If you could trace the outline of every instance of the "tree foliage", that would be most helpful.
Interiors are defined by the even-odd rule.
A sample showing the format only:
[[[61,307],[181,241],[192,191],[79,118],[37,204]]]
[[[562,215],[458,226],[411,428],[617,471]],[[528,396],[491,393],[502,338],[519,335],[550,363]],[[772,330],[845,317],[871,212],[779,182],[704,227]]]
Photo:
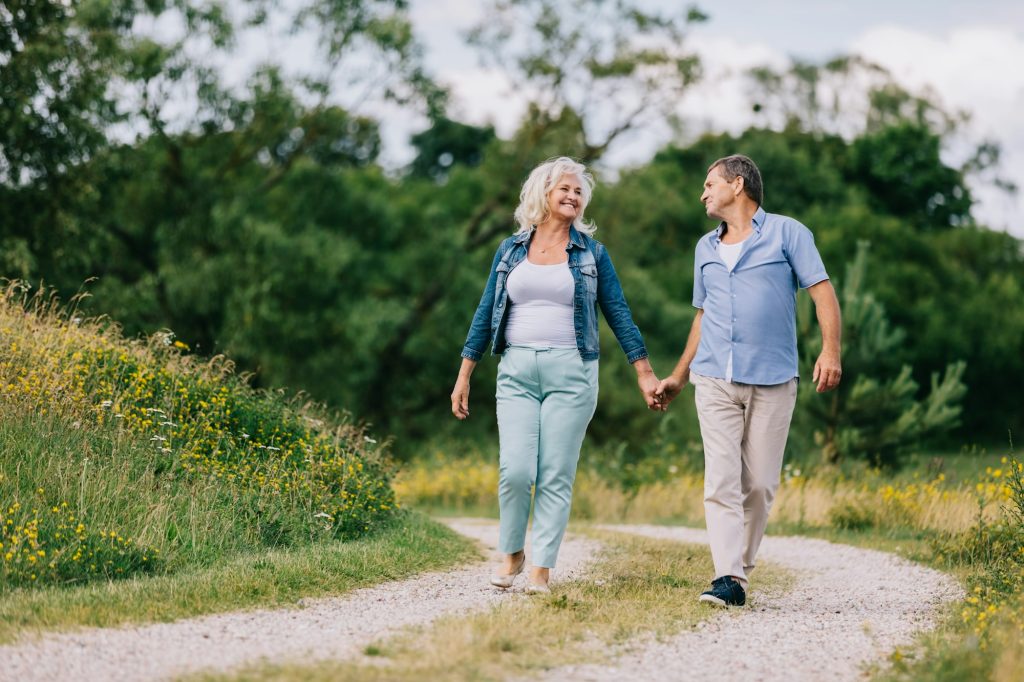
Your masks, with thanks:
[[[400,454],[410,454],[426,437],[493,431],[493,359],[486,359],[474,377],[472,424],[448,420],[447,403],[463,340],[496,244],[515,229],[511,217],[523,179],[538,162],[563,153],[595,164],[599,185],[588,211],[608,247],[657,371],[668,372],[681,350],[694,312],[691,306],[693,244],[711,228],[698,199],[709,162],[734,152],[755,158],[766,180],[766,210],[794,216],[811,227],[830,273],[846,273],[863,239],[872,247],[847,306],[849,343],[843,392],[834,396],[803,395],[801,411],[811,419],[794,440],[821,430],[828,452],[896,461],[909,446],[952,425],[961,384],[968,386],[956,438],[987,442],[1023,425],[1018,392],[1024,373],[1024,257],[1019,240],[975,226],[965,177],[996,157],[982,149],[975,164],[951,168],[939,154],[949,129],[928,101],[899,90],[881,75],[862,109],[823,106],[850,70],[870,68],[854,60],[780,74],[761,72],[766,127],[736,135],[710,135],[662,149],[651,161],[611,179],[602,174],[601,158],[641,127],[668,120],[678,94],[699,76],[699,64],[685,49],[685,28],[703,17],[692,11],[663,18],[632,2],[528,0],[497,1],[472,38],[530,101],[519,128],[507,139],[448,117],[445,93],[425,75],[403,1],[311,0],[292,5],[247,1],[239,26],[216,3],[99,1],[8,5],[0,11],[0,165],[0,275],[47,280],[71,295],[90,277],[91,311],[109,314],[133,334],[169,327],[198,354],[229,353],[262,384],[302,389],[398,435]],[[271,64],[256,71],[244,87],[229,89],[183,46],[197,36],[215,48],[287,11],[290,25],[315,29],[324,56],[323,71],[291,78]],[[642,441],[660,422],[640,401],[630,369],[603,327],[600,402],[591,432],[593,439]],[[387,172],[378,161],[382,136],[373,106],[389,98],[428,116],[434,125],[413,138],[417,156],[405,173]],[[136,18],[174,12],[198,32],[164,44],[130,31]],[[691,410],[658,432],[685,442],[698,436]],[[195,107],[184,121],[172,121],[172,107],[185,91]],[[828,123],[835,111],[852,111],[857,124],[842,130]],[[363,49],[378,57],[373,72],[357,68]],[[111,84],[136,94],[119,99]],[[589,20],[572,22],[566,6]],[[816,331],[806,328],[806,353]]]
[[[675,106],[684,89],[700,77],[700,60],[684,48],[687,26],[704,21],[707,17],[694,7],[665,14],[647,11],[642,3],[631,0],[496,0],[489,2],[482,21],[469,32],[469,43],[478,47],[486,64],[500,68],[509,79],[512,92],[528,94],[537,115],[557,119],[566,108],[577,114],[584,143],[579,157],[590,163],[599,159],[615,141],[642,126],[673,118]]]

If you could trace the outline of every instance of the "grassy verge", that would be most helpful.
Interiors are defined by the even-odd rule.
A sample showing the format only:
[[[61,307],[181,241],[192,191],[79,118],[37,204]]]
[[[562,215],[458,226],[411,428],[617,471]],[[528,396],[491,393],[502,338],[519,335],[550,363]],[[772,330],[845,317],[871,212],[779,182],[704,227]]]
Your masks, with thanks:
[[[573,663],[598,662],[614,654],[615,646],[644,635],[669,636],[720,613],[694,598],[704,588],[713,569],[706,547],[604,532],[592,533],[604,543],[606,553],[587,578],[558,585],[552,595],[543,597],[515,596],[492,610],[467,616],[442,618],[434,624],[367,647],[365,661],[307,666],[265,666],[249,669],[235,677],[205,677],[200,679],[287,680],[488,680],[530,676],[551,668]],[[768,565],[759,570],[757,591],[779,592],[787,588],[790,578],[782,569]]]
[[[422,571],[442,568],[479,558],[471,542],[416,512],[401,515],[376,534],[349,542],[335,541],[284,549],[229,556],[208,567],[196,567],[161,576],[91,583],[75,587],[43,587],[0,594],[0,642],[5,643],[41,630],[64,630],[82,626],[113,626],[127,623],[164,622],[192,616],[250,608],[293,605],[298,598],[336,596],[352,589],[404,577]]]
[[[366,536],[389,524],[397,509],[390,483],[392,468],[386,449],[350,418],[277,391],[253,390],[223,356],[206,361],[190,356],[187,345],[162,332],[147,340],[127,340],[109,320],[85,320],[45,295],[31,296],[19,282],[0,290],[0,528],[0,596],[11,591],[161,575],[216,565],[240,552],[283,549]]]

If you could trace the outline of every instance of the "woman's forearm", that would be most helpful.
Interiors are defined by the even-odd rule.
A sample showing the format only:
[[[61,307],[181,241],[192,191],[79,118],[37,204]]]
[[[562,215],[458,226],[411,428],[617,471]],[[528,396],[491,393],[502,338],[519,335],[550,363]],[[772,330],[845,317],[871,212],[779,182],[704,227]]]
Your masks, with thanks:
[[[462,358],[462,362],[458,376],[458,380],[464,380],[468,382],[477,364],[477,361],[466,358]]]
[[[632,363],[633,366],[636,371],[638,377],[655,374],[647,356]]]

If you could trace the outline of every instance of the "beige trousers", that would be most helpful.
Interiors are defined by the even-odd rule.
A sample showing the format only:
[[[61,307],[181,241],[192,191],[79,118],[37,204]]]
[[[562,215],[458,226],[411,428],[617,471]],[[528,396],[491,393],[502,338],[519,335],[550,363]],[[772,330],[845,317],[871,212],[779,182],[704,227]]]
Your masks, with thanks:
[[[705,476],[704,497],[706,521],[716,578],[730,574],[746,584],[748,573],[755,567],[755,558],[765,530],[770,509],[779,484],[784,451],[797,393],[797,378],[780,385],[764,386],[733,383],[691,373],[705,454]]]

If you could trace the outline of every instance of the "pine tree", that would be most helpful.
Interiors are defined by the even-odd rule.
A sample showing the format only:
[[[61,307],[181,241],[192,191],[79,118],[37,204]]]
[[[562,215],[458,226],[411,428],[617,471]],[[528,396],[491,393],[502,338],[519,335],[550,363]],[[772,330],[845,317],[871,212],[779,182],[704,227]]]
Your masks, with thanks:
[[[907,338],[906,332],[890,324],[883,307],[865,287],[869,245],[862,240],[841,288],[837,286],[843,317],[843,378],[839,388],[830,393],[818,394],[814,383],[808,380],[821,348],[821,338],[810,297],[802,294],[798,302],[798,332],[801,342],[801,374],[805,379],[799,390],[796,424],[793,431],[794,444],[818,448],[825,462],[834,463],[860,457],[880,466],[898,466],[902,457],[925,438],[940,434],[958,425],[961,412],[960,402],[967,391],[962,379],[966,364],[962,361],[950,363],[942,374],[933,373],[929,393],[919,399],[919,384],[914,380],[912,367],[905,364],[897,366],[898,351]]]

